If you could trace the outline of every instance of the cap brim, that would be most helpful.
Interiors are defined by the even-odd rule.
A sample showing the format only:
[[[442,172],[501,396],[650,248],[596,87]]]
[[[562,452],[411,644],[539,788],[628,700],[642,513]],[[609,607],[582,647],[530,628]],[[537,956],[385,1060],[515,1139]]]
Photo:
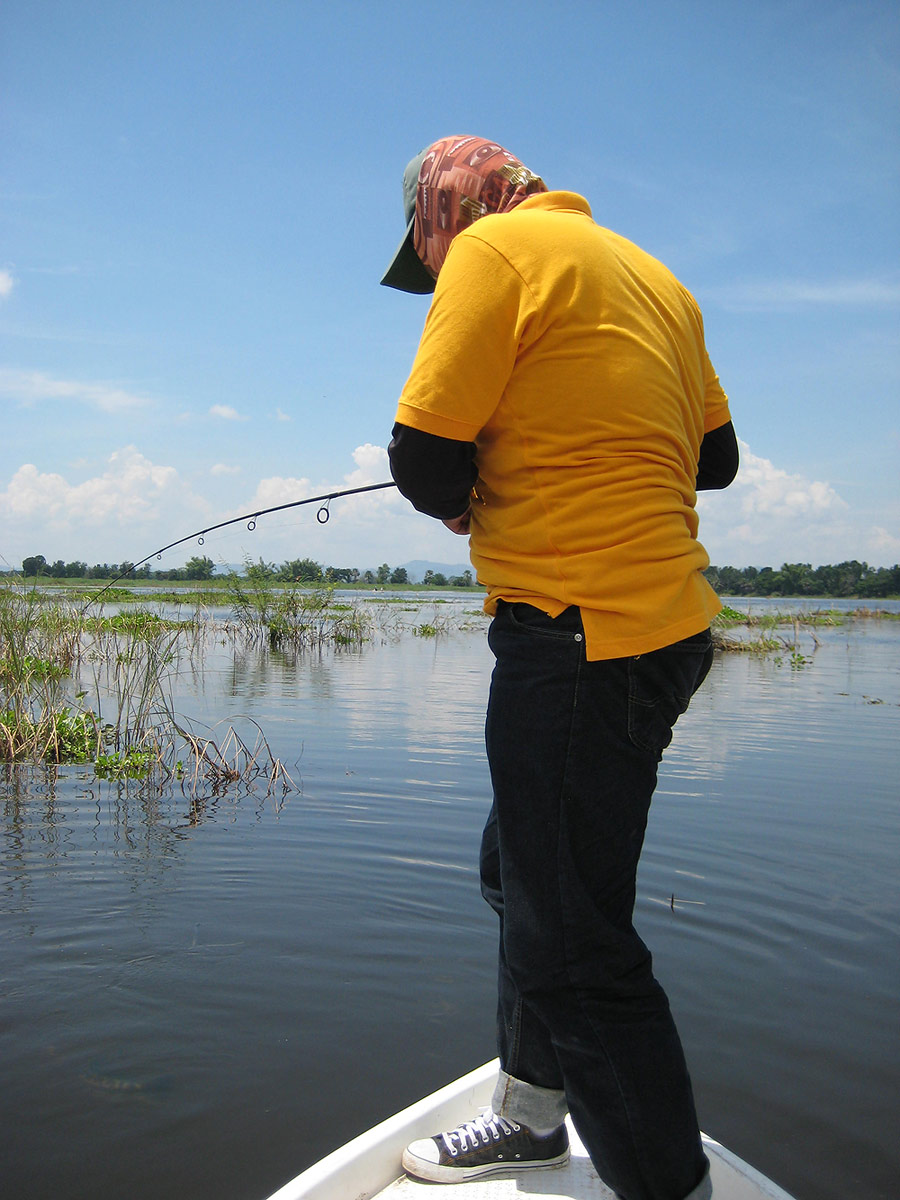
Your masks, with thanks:
[[[413,239],[414,215],[409,222],[405,236],[381,281],[382,285],[415,294],[431,294],[435,288],[435,281],[426,269],[415,249]]]

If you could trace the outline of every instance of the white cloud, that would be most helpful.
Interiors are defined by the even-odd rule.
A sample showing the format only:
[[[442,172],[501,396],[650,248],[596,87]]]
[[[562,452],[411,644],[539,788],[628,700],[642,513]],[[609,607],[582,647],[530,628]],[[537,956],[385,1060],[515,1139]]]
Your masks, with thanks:
[[[851,557],[862,557],[864,534],[858,523],[854,522],[849,506],[830,483],[777,467],[770,460],[754,454],[746,443],[739,440],[741,463],[737,479],[723,492],[702,493],[698,499],[700,518],[700,538],[716,565],[779,564],[786,561],[835,562]]]
[[[351,453],[357,468],[345,476],[345,481],[349,487],[362,486],[372,483],[387,481],[390,477],[390,471],[387,452],[384,447],[366,443],[359,446]]]
[[[248,505],[244,506],[247,510],[259,511],[266,508],[299,500],[323,490],[313,488],[308,478],[299,478],[274,476],[259,480],[255,493]]]
[[[5,299],[11,294],[15,281],[11,273],[8,269],[0,269],[0,299]]]
[[[40,401],[59,399],[70,399],[110,413],[114,413],[145,406],[151,402],[147,399],[108,383],[85,382],[52,378],[40,372],[0,367],[0,394],[29,406]]]
[[[278,407],[276,410],[276,419],[281,422],[288,422],[292,421],[292,417],[284,412]]]
[[[210,468],[210,474],[217,476],[239,474],[242,468],[236,465],[230,465],[222,463],[217,463]]]
[[[894,556],[894,561],[900,561],[900,535],[891,532],[880,526],[873,526],[870,532],[870,543],[874,550],[888,556]]]
[[[356,448],[351,454],[356,465],[355,469],[344,475],[342,484],[336,486],[331,482],[320,482],[315,484],[308,478],[274,476],[261,479],[248,508],[260,509],[299,500],[314,495],[325,495],[329,493],[389,481],[390,475],[386,449],[367,443]],[[366,497],[349,497],[348,501]]]
[[[429,526],[430,519],[417,514],[396,488],[392,487],[383,490],[351,496],[338,501],[341,516],[370,527],[374,532],[370,536],[383,537],[388,517],[394,523],[399,514],[409,518],[424,532]],[[387,452],[382,446],[365,443],[355,448],[352,455],[356,468],[344,476],[344,487],[357,488],[391,481]]]
[[[131,445],[112,452],[103,473],[74,484],[58,473],[42,472],[33,464],[24,464],[16,470],[5,490],[0,493],[0,516],[15,541],[29,554],[28,545],[55,539],[54,547],[48,547],[55,556],[86,557],[92,552],[107,558],[120,556],[123,534],[140,533],[142,540],[151,538],[146,527],[159,520],[158,541],[165,541],[167,532],[182,530],[186,511],[206,511],[206,504],[193,494],[174,467],[155,464]],[[132,558],[141,546],[130,547]]]
[[[848,507],[831,485],[826,482],[809,480],[798,474],[792,474],[776,466],[769,460],[753,454],[748,445],[739,439],[741,464],[737,479],[732,486],[740,500],[742,513],[748,516],[759,514],[770,514],[776,517],[794,518],[800,516],[815,518]]]
[[[322,562],[362,566],[387,560],[399,562],[408,557],[427,557],[424,544],[435,535],[434,523],[414,512],[394,487],[379,491],[338,498],[328,504],[329,520],[321,521],[315,517],[325,504],[290,509],[262,517],[251,538],[237,539],[241,554],[260,555],[276,559],[308,554]],[[309,498],[391,480],[385,448],[366,443],[352,450],[353,468],[339,481],[277,476],[260,479],[250,500],[234,512],[251,513]]]
[[[217,405],[210,406],[209,413],[212,416],[227,420],[245,420],[246,418],[241,416],[233,407],[226,405]]]
[[[61,518],[67,521],[102,522],[114,514],[120,523],[134,518],[150,508],[155,498],[170,489],[177,476],[175,468],[154,465],[131,445],[110,455],[108,468],[102,475],[74,485],[57,473],[42,473],[32,464],[25,464],[16,471],[4,493],[0,493],[0,509],[7,517],[18,518],[41,515],[51,519]]]

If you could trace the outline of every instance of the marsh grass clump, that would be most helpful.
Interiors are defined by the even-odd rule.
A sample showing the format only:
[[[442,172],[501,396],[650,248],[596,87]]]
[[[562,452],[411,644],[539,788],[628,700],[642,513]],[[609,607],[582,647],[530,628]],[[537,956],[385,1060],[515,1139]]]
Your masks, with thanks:
[[[292,791],[296,786],[281,762],[273,756],[258,726],[252,745],[229,727],[219,744],[215,735],[198,737],[174,711],[171,687],[180,670],[191,664],[200,643],[200,622],[171,622],[145,610],[109,616],[45,597],[37,592],[0,587],[0,760],[9,763],[92,764],[97,777],[159,789],[176,782],[193,796],[198,788],[250,787],[265,778],[268,790]]]
[[[726,605],[724,605],[717,615],[713,619],[712,624],[714,628],[726,628],[746,624],[748,619],[747,614],[734,609]]]
[[[87,761],[98,740],[98,726],[93,714],[73,709],[68,692],[70,674],[80,655],[80,631],[76,615],[57,602],[45,602],[39,592],[5,587],[0,592],[0,757],[7,761],[26,759],[54,761]]]
[[[725,606],[712,621],[712,637],[716,650],[774,657],[776,665],[783,665],[785,656],[793,669],[798,669],[811,663],[813,659],[800,651],[801,632],[809,635],[816,649],[820,644],[814,631],[817,626],[841,624],[842,615],[831,610],[811,613],[785,614],[778,613],[754,615]],[[734,636],[728,632],[739,627],[752,631],[752,636]],[[791,626],[793,637],[789,638],[779,631],[786,626]]]
[[[761,634],[751,638],[732,637],[713,626],[712,635],[713,645],[716,650],[727,652],[735,652],[760,655],[768,655],[784,649],[782,639]]]
[[[10,708],[0,711],[0,761],[48,761],[53,763],[84,762],[92,761],[102,744],[102,736],[97,719],[91,711],[73,711],[66,707],[54,712],[16,712]]]
[[[434,638],[446,636],[463,627],[465,623],[463,615],[441,612],[435,607],[431,613],[429,620],[421,621],[412,626],[413,635],[422,638]],[[419,613],[418,609],[412,611]]]
[[[171,707],[171,681],[178,669],[182,637],[181,629],[145,621],[136,622],[137,634],[125,626],[100,626],[96,628],[93,642],[86,654],[80,677],[83,683],[88,670],[92,673],[89,690],[98,712],[103,712],[102,730],[105,744],[116,752],[147,748],[146,743]],[[88,694],[86,690],[78,693],[82,698]]]
[[[725,605],[712,621],[713,643],[718,650],[773,656],[777,665],[788,663],[792,669],[798,670],[812,663],[813,658],[800,649],[801,635],[811,639],[814,652],[821,644],[816,635],[816,629],[841,627],[853,620],[884,617],[900,619],[900,614],[862,608],[847,611],[830,608],[819,608],[790,613],[775,612],[755,614],[751,612],[742,612]],[[732,636],[730,632],[740,627],[748,631],[748,636]]]
[[[184,623],[167,620],[158,614],[145,609],[140,609],[133,611],[126,611],[107,616],[99,615],[88,619],[85,627],[92,632],[103,633],[126,633],[130,638],[148,640],[156,637],[162,632],[184,629]]]
[[[224,593],[223,588],[209,588],[180,591],[154,591],[152,598],[156,602],[169,604],[175,606],[192,606],[196,608],[204,608],[223,603]]]
[[[334,585],[327,584],[307,589],[297,585],[275,586],[270,580],[251,573],[245,578],[231,575],[227,592],[235,618],[239,635],[252,644],[267,644],[272,650],[288,646],[296,648],[319,647],[329,644],[340,646],[359,646],[368,639],[372,624],[370,614],[359,605],[334,601]]]
[[[66,589],[65,594],[66,599],[73,601],[79,601],[90,604],[99,601],[101,591],[103,603],[123,603],[140,599],[130,588],[117,587],[93,588],[92,589],[76,588]]]
[[[218,741],[213,730],[207,735],[197,733],[173,719],[173,727],[188,750],[187,761],[177,759],[175,773],[183,789],[193,794],[204,784],[216,794],[234,783],[252,784],[263,778],[267,783],[267,795],[279,790],[283,792],[296,790],[297,786],[282,762],[274,757],[260,727],[250,718],[243,718],[256,730],[252,744],[238,733],[231,723]]]
[[[895,620],[900,620],[900,612],[894,612],[883,609],[870,609],[866,607],[862,607],[853,611],[852,616],[860,619]]]

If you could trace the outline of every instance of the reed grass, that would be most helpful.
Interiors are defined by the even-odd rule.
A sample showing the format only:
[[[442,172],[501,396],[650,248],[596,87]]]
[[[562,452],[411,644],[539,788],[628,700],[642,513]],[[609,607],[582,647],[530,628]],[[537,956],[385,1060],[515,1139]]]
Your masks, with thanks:
[[[288,646],[299,649],[331,645],[360,647],[369,637],[372,630],[371,613],[361,605],[334,601],[334,585],[325,584],[312,588],[297,586],[273,586],[270,581],[253,576],[248,578],[231,575],[226,593],[231,605],[239,636],[249,644],[267,644],[272,650]]]
[[[97,719],[73,705],[68,695],[70,674],[81,652],[78,624],[58,603],[46,604],[36,591],[5,587],[0,590],[0,757],[7,761],[23,760],[86,761],[99,743]]]
[[[815,627],[842,624],[845,614],[831,610],[792,614],[771,613],[754,617],[725,606],[712,621],[712,637],[714,646],[718,651],[742,653],[763,656],[773,656],[777,666],[787,660],[792,668],[798,669],[809,664],[813,660],[800,650],[801,632],[810,637],[816,649],[821,644],[815,634]],[[739,626],[755,631],[753,636],[745,637],[731,636],[727,631]],[[792,640],[777,631],[789,625],[793,632]]]
[[[297,789],[296,785],[282,762],[274,757],[259,725],[250,718],[244,718],[257,732],[252,746],[229,724],[221,741],[217,742],[214,736],[200,735],[173,720],[173,726],[190,751],[190,764],[188,768],[179,760],[177,773],[184,785],[186,781],[191,792],[196,791],[201,781],[210,786],[214,794],[233,783],[253,781],[262,778],[267,782],[267,795],[279,789],[283,792]]]
[[[97,776],[160,789],[175,782],[192,795],[200,788],[251,787],[264,778],[268,790],[294,791],[296,785],[282,762],[274,757],[258,725],[251,745],[230,726],[219,741],[214,733],[197,736],[186,719],[175,716],[171,687],[181,670],[194,665],[203,630],[199,620],[172,622],[146,610],[108,615],[18,588],[4,587],[0,589],[0,760],[8,763],[91,764]]]
[[[413,624],[412,629],[413,635],[422,638],[436,638],[446,636],[468,625],[465,615],[443,613],[433,608],[430,619]],[[411,610],[420,616],[421,610]]]
[[[714,649],[724,652],[735,652],[765,656],[783,650],[783,643],[781,639],[761,634],[751,638],[732,637],[713,626],[712,635]]]

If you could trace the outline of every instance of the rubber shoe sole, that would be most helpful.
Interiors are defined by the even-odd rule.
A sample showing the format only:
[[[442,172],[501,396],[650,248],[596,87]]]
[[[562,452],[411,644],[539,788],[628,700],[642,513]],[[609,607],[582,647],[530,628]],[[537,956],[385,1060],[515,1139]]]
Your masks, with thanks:
[[[403,1152],[401,1161],[404,1171],[412,1177],[429,1182],[449,1184],[460,1183],[489,1176],[512,1175],[524,1170],[554,1169],[564,1166],[569,1160],[570,1152],[568,1147],[560,1154],[550,1158],[535,1160],[524,1160],[514,1157],[498,1157],[490,1161],[465,1165],[443,1164],[430,1161],[414,1153],[415,1142]]]

